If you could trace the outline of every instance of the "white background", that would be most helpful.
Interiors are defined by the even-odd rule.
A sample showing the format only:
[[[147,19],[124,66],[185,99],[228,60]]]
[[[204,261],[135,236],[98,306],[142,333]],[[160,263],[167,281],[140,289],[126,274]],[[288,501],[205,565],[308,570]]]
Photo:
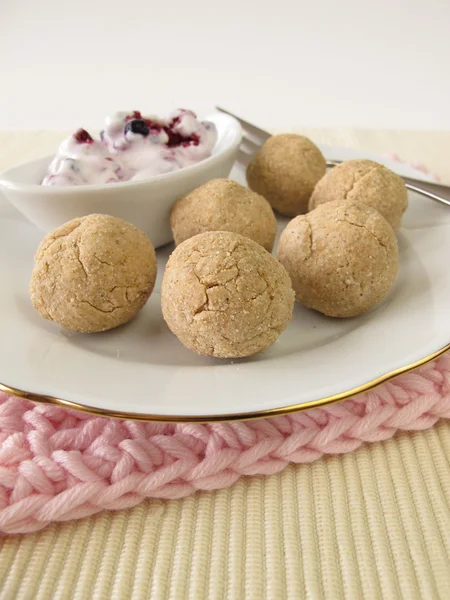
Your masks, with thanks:
[[[255,1],[229,0],[219,3],[212,0],[0,0],[0,129],[65,129],[80,126],[100,126],[105,114],[120,109],[140,109],[144,112],[166,112],[168,108],[183,106],[204,112],[217,103],[270,128],[353,126],[422,129],[450,129],[450,0],[264,0]]]

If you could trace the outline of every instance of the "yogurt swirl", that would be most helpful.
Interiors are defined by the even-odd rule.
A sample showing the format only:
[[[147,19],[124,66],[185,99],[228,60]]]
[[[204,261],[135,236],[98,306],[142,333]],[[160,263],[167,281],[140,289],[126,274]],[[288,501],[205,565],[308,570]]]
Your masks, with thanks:
[[[99,184],[144,179],[155,175],[175,171],[208,158],[211,154],[217,139],[217,132],[214,124],[206,121],[199,121],[193,111],[179,109],[165,119],[154,116],[143,116],[139,111],[119,112],[107,117],[99,140],[94,139],[86,130],[80,129],[62,142],[41,185],[63,186],[74,185]]]

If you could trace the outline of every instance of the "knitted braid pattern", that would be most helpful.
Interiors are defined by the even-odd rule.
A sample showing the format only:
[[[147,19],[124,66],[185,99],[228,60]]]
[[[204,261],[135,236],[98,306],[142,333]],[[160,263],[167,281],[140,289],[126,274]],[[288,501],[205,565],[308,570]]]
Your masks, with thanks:
[[[76,519],[107,510],[117,510],[134,506],[146,498],[181,498],[200,490],[215,490],[232,485],[242,476],[265,475],[279,472],[290,463],[309,463],[327,454],[338,454],[353,451],[365,442],[375,442],[388,439],[400,430],[422,430],[433,426],[439,418],[450,418],[450,353],[414,371],[401,376],[367,393],[327,407],[313,409],[289,415],[245,422],[198,424],[169,424],[122,421],[88,415],[68,409],[38,404],[1,394],[0,399],[0,531],[4,533],[23,533],[39,530],[51,522]]]

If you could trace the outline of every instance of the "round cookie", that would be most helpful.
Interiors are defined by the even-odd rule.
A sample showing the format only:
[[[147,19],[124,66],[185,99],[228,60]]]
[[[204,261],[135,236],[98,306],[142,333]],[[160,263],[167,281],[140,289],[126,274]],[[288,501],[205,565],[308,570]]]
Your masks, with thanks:
[[[317,184],[309,202],[309,211],[324,203],[344,199],[363,203],[373,207],[380,212],[396,231],[399,228],[402,216],[408,205],[407,189],[401,177],[382,165],[373,161],[364,159],[347,161],[331,169]]]
[[[247,181],[250,189],[260,194],[266,198],[274,209],[283,215],[292,217],[307,212],[309,200],[316,184],[324,175],[326,171],[326,161],[322,154],[312,141],[305,137],[294,134],[283,134],[270,137],[253,157],[247,168]]]
[[[171,212],[170,221],[173,234],[176,245],[200,233],[211,231],[228,231],[238,233],[251,239],[263,246],[266,250],[271,251],[274,243],[277,228],[276,219],[270,205],[265,198],[243,186],[229,179],[214,179],[199,187],[186,196],[179,199],[175,204]]]
[[[294,294],[289,276],[284,268],[273,256],[254,241],[233,232],[206,232],[190,238],[178,246],[169,258],[164,275],[161,294],[163,315],[170,329],[186,347],[199,354],[225,358],[245,357],[258,353],[269,347],[286,327],[292,317]]]
[[[42,317],[57,323],[67,330],[89,333],[107,330],[128,322],[144,306],[154,287],[157,268],[154,248],[146,235],[133,225],[119,218],[100,214],[94,214],[80,218],[73,219],[45,236],[37,251],[30,286],[31,301]]]
[[[394,282],[398,269],[398,252],[396,236],[391,226],[377,210],[364,204],[355,204],[348,201],[325,203],[306,215],[294,218],[282,233],[278,247],[278,257],[291,277],[297,301],[330,317],[354,317],[372,308],[386,295]]]

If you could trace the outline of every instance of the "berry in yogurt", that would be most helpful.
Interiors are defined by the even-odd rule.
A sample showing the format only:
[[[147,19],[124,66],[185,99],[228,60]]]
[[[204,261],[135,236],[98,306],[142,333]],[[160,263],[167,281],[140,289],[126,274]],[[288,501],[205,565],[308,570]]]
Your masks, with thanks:
[[[147,137],[150,133],[150,128],[148,124],[142,119],[133,119],[126,124],[124,131],[125,135],[129,132]]]
[[[125,112],[118,112],[106,118],[104,128],[100,133],[100,140],[95,140],[85,129],[80,129],[62,142],[41,185],[65,186],[105,183],[144,179],[158,174],[171,172],[201,161],[211,156],[217,137],[217,132],[214,124],[206,121],[199,121],[193,111],[179,109],[165,119],[154,116],[143,116],[139,111]]]

